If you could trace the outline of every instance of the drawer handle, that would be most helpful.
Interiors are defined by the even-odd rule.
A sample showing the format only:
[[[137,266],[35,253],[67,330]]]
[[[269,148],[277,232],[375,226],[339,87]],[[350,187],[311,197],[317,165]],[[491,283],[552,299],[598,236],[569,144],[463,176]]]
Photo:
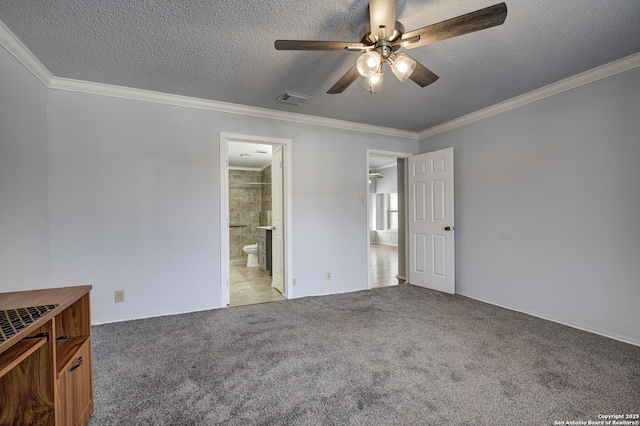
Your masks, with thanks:
[[[71,372],[78,368],[79,367],[83,364],[83,358],[81,357],[80,356],[77,362],[74,366],[71,367],[69,371]]]

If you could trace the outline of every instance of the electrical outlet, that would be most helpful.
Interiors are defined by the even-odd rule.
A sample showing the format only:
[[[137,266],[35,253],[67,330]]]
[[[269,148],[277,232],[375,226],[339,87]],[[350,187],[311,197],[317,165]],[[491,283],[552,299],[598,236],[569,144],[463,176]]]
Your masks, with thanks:
[[[292,284],[293,286],[297,285],[297,281],[294,277],[292,280]]]
[[[364,205],[365,203],[365,197],[362,195],[359,196],[359,201],[360,205]]]
[[[124,302],[124,290],[118,290],[114,292],[115,299],[115,303],[120,303]]]
[[[326,271],[326,280],[331,280],[332,278],[332,273],[328,271],[327,273]]]

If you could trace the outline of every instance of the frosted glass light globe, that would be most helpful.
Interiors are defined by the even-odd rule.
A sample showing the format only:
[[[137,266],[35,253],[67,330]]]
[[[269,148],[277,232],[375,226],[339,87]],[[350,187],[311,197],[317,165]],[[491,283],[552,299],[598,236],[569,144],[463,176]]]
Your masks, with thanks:
[[[375,51],[371,51],[363,54],[357,59],[356,66],[358,71],[360,75],[366,78],[370,77],[375,74],[379,70],[382,59],[381,55]]]

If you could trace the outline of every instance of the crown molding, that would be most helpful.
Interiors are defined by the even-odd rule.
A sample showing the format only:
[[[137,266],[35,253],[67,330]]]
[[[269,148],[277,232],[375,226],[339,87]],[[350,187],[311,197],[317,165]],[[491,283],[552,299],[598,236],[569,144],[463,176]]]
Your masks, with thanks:
[[[112,85],[55,77],[1,20],[0,23],[0,45],[49,89],[69,91],[106,96],[192,108],[284,121],[317,126],[403,138],[413,140],[418,140],[418,133],[416,132],[313,116],[302,114],[279,111],[261,108],[196,98]]]
[[[53,78],[53,76],[50,72],[15,35],[1,20],[0,22],[0,45],[38,79],[46,86],[48,86]]]
[[[128,99],[182,107],[200,109],[233,114],[285,121],[318,126],[404,138],[413,140],[417,140],[418,136],[417,132],[351,122],[302,114],[272,110],[263,108],[223,102],[163,93],[140,89],[69,79],[58,77],[54,77],[48,87],[52,89]]]
[[[417,134],[419,140],[469,124],[528,104],[572,89],[634,68],[640,66],[640,53],[636,53],[626,57],[592,69],[513,98],[486,108],[436,126],[421,131]]]
[[[403,138],[413,140],[419,140],[475,122],[525,105],[545,98],[640,66],[640,53],[636,53],[557,82],[442,124],[417,132],[403,130],[333,119],[222,102],[112,85],[55,77],[15,35],[4,23],[0,20],[0,45],[46,86],[51,89],[99,95],[191,108],[284,121],[317,126]]]

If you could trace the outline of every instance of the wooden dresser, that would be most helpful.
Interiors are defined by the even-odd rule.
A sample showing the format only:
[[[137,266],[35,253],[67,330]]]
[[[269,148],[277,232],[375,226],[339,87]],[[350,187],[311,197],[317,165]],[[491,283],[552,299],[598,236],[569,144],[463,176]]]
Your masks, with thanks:
[[[94,410],[91,341],[90,298],[91,286],[70,287],[6,293],[0,293],[0,312],[4,318],[16,318],[16,312],[24,314],[27,324],[23,320],[21,330],[5,321],[0,342],[0,425],[86,425]],[[30,308],[27,312],[19,308]]]

